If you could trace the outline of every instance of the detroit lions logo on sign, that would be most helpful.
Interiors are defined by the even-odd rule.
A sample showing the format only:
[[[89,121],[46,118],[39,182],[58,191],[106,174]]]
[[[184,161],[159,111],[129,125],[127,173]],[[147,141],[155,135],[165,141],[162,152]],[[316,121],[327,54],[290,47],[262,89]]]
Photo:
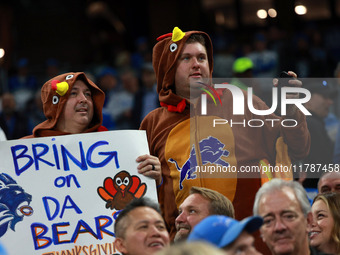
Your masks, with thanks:
[[[202,165],[211,164],[216,164],[228,167],[229,163],[225,161],[221,158],[222,156],[229,157],[229,151],[222,149],[226,146],[216,138],[211,136],[200,141],[199,144],[200,153],[202,161]],[[170,158],[168,161],[176,165],[177,170],[181,172],[180,175],[180,181],[179,186],[180,190],[184,189],[182,184],[185,179],[189,180],[190,179],[196,179],[198,175],[194,174],[196,171],[197,161],[197,157],[194,145],[191,150],[189,159],[183,164],[182,168],[180,168],[176,160]]]
[[[20,186],[17,183],[12,177],[5,173],[1,173],[0,176],[0,237],[4,235],[7,231],[9,227],[14,231],[17,223],[23,220],[24,216],[29,216],[33,214],[33,208],[29,205],[32,199],[32,196],[24,191],[24,189]]]

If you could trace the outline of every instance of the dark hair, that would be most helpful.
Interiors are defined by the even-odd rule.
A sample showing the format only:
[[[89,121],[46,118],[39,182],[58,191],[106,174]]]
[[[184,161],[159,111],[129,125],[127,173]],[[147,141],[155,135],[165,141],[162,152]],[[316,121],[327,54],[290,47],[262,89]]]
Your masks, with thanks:
[[[206,41],[203,35],[199,34],[193,34],[187,39],[186,43],[188,43],[186,44],[193,43],[197,42],[201,44],[206,48]]]
[[[115,222],[114,228],[114,232],[116,237],[124,237],[127,224],[124,224],[124,220],[128,215],[130,212],[139,207],[148,207],[153,209],[159,213],[161,215],[161,211],[158,204],[154,202],[151,199],[144,197],[141,198],[132,200],[119,214]]]

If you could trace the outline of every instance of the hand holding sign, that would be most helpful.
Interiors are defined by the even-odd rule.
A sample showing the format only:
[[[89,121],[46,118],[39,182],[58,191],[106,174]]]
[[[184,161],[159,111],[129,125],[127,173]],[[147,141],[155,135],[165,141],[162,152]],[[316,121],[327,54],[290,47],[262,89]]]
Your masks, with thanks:
[[[143,175],[151,178],[156,180],[156,184],[157,186],[161,185],[162,180],[161,171],[161,165],[159,160],[157,157],[149,155],[144,155],[140,156],[135,160],[140,163],[137,168],[138,168],[138,173],[143,174]]]

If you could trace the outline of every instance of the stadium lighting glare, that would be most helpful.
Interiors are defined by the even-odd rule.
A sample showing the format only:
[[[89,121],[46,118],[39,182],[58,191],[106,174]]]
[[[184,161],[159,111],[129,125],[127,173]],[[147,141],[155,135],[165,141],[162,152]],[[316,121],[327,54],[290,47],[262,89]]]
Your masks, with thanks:
[[[267,14],[266,10],[262,9],[259,9],[257,12],[257,14],[258,18],[263,19],[267,18]]]
[[[5,53],[5,50],[2,48],[0,48],[0,59],[4,57]]]
[[[303,5],[297,5],[295,8],[295,10],[296,14],[301,15],[303,15],[307,13],[307,8]]]
[[[268,10],[268,14],[271,18],[275,18],[277,15],[277,11],[275,9],[271,8]]]

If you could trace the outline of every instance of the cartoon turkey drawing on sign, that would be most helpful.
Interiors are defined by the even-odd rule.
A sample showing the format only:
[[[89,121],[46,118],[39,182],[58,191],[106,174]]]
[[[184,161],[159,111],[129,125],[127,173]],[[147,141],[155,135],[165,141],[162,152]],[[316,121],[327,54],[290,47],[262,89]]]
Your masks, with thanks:
[[[98,187],[97,191],[99,195],[106,203],[106,208],[114,209],[119,210],[123,209],[129,202],[135,198],[140,198],[146,193],[147,187],[145,183],[141,183],[140,177],[136,176],[131,176],[128,172],[124,170],[125,171],[121,171],[114,176],[114,178],[108,177],[104,180],[103,187]]]

